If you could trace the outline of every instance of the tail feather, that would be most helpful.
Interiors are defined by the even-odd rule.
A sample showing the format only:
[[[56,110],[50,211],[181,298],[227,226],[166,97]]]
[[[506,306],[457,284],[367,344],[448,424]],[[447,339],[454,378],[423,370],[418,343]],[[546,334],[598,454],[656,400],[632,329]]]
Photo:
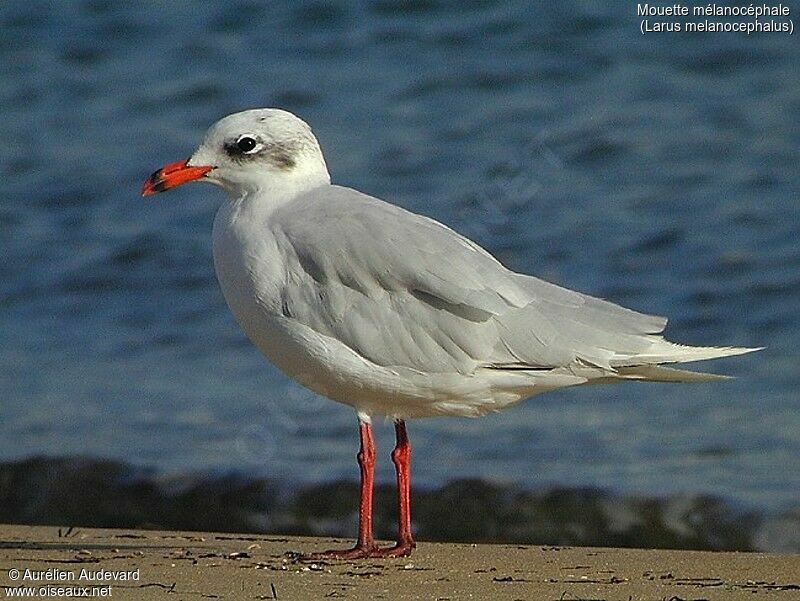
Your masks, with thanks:
[[[623,379],[637,380],[657,382],[703,382],[727,380],[733,379],[729,376],[707,373],[697,372],[654,365],[644,365],[642,366],[624,367],[620,368],[616,371],[617,375]]]

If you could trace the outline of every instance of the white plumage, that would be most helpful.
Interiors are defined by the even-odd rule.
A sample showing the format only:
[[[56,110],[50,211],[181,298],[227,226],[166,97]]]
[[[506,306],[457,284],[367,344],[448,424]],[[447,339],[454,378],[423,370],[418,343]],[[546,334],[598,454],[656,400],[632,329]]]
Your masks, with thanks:
[[[666,369],[659,364],[701,360],[744,353],[755,349],[680,346],[662,338],[665,318],[646,315],[506,269],[484,249],[438,222],[345,187],[332,186],[319,145],[305,122],[284,111],[264,109],[235,114],[216,123],[188,165],[214,165],[205,179],[223,186],[229,194],[214,223],[214,254],[216,270],[227,302],[248,336],[265,355],[289,375],[322,395],[353,406],[362,413],[405,417],[484,414],[542,392],[571,385],[632,379],[667,381],[714,379],[718,376]],[[263,148],[252,155],[225,152],[245,134],[258,139]]]

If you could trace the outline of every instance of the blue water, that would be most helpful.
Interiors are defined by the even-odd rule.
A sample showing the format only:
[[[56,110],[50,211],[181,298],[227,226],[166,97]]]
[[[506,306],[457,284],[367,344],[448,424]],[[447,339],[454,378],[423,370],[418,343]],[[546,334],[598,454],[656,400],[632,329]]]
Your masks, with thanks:
[[[236,2],[9,2],[0,3],[0,251],[0,459],[69,454],[114,457],[166,471],[235,470],[305,483],[355,476],[356,423],[351,410],[311,394],[283,376],[253,349],[229,314],[215,281],[210,254],[210,228],[222,193],[200,185],[145,199],[138,196],[143,179],[156,167],[189,156],[208,125],[225,114],[250,107],[279,106],[297,113],[313,125],[335,180],[437,218],[478,241],[509,266],[640,310],[670,316],[669,337],[694,344],[766,345],[764,352],[705,365],[738,379],[715,384],[590,387],[552,393],[483,420],[435,419],[410,423],[417,483],[434,486],[465,475],[527,486],[595,486],[629,494],[715,494],[748,506],[778,510],[796,505],[800,488],[800,124],[800,45],[786,34],[640,34],[633,4],[424,0],[404,9],[398,3]],[[390,424],[378,424],[379,445],[387,454],[392,442]],[[391,464],[383,454],[378,478],[391,480]]]

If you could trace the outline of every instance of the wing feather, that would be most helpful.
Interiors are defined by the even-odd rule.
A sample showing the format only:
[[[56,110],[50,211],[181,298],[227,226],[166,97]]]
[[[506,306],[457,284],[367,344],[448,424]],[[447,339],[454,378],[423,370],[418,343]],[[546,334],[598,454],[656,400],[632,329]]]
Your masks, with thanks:
[[[288,268],[283,293],[284,311],[319,333],[339,340],[367,359],[381,366],[402,366],[426,372],[451,372],[470,373],[480,366],[527,366],[532,369],[560,367],[582,362],[610,369],[616,356],[630,357],[650,349],[667,322],[664,318],[646,315],[535,278],[509,271],[482,248],[438,222],[344,187],[330,186],[323,193],[311,193],[276,210],[270,223],[287,259]]]

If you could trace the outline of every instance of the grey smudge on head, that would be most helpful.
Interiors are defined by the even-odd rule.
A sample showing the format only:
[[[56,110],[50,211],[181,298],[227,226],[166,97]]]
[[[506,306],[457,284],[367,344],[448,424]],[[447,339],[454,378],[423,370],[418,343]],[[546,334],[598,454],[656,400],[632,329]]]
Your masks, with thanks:
[[[261,154],[276,167],[282,170],[287,170],[291,169],[295,166],[297,149],[294,145],[290,146],[278,144],[273,144],[265,147],[259,154]]]
[[[233,140],[224,145],[225,151],[232,159],[239,163],[254,160],[265,160],[278,169],[286,171],[291,170],[296,164],[296,159],[297,155],[301,149],[301,144],[290,142],[279,143],[275,142],[266,144],[261,150],[253,154],[244,153]]]

